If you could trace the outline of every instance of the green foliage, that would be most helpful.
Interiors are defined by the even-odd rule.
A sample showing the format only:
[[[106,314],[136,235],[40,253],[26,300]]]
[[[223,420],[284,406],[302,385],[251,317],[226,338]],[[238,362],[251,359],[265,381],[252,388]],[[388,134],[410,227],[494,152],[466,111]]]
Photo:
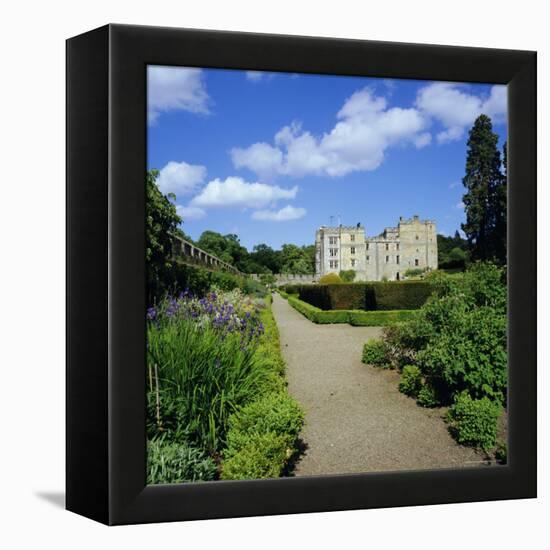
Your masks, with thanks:
[[[216,463],[203,451],[184,443],[176,443],[159,440],[148,441],[147,458],[148,462],[147,475],[147,484],[179,483],[186,482],[206,481],[215,479],[217,472]]]
[[[280,476],[289,458],[295,453],[294,444],[303,424],[304,416],[300,406],[285,392],[270,394],[242,408],[231,416],[226,448],[222,468],[222,479],[256,479]]]
[[[238,450],[233,448],[222,463],[221,479],[228,480],[259,479],[280,477],[288,459],[294,452],[290,439],[286,436],[269,432],[260,434],[253,434],[241,441],[241,446]]]
[[[350,283],[354,281],[356,276],[356,271],[352,269],[348,270],[344,270],[340,271],[339,275],[343,282]]]
[[[329,273],[327,274],[322,276],[319,280],[319,284],[322,285],[335,284],[339,284],[343,282],[339,275],[335,273]]]
[[[426,268],[410,268],[405,271],[404,276],[408,278],[418,278],[422,276],[427,271]]]
[[[265,285],[260,282],[254,280],[250,278],[245,278],[242,288],[243,292],[249,295],[254,296],[258,298],[262,298],[266,296],[268,291]]]
[[[421,308],[433,291],[432,285],[425,281],[393,281],[389,282],[349,283],[345,284],[322,284],[298,285],[294,286],[293,292],[297,290],[300,299],[323,310],[364,310],[368,311],[379,310],[409,310]]]
[[[168,290],[171,280],[171,239],[170,234],[181,232],[178,228],[182,220],[177,214],[173,195],[164,196],[155,183],[159,173],[156,169],[146,172],[145,184],[146,188],[146,251],[148,300],[150,304]]]
[[[159,326],[149,322],[147,335],[150,378],[158,382],[161,404],[169,403],[178,408],[179,423],[188,428],[193,443],[212,452],[219,448],[225,438],[229,416],[241,405],[254,399],[266,379],[265,365],[256,357],[254,346],[242,346],[240,335],[232,333],[221,339],[213,328],[185,319]],[[162,434],[164,417],[172,418],[171,410],[161,409],[158,429]],[[150,390],[156,394],[156,383]]]
[[[406,365],[403,369],[399,384],[399,391],[409,396],[416,397],[422,388],[423,383],[420,369],[415,365]]]
[[[292,438],[297,437],[302,427],[304,418],[303,412],[297,402],[285,392],[270,394],[243,407],[230,417],[230,429],[227,440],[228,449],[240,449],[242,436],[249,436],[255,433],[263,433],[272,432],[278,435],[286,435]]]
[[[287,299],[289,304],[311,321],[318,324],[348,323],[354,326],[386,326],[409,320],[414,316],[415,312],[407,310],[391,311],[371,311],[349,310],[338,310],[324,311],[299,299],[294,295],[283,295],[286,293],[280,293]]]
[[[431,408],[439,406],[441,402],[438,391],[435,387],[430,384],[423,384],[417,396],[417,402],[421,407]]]
[[[449,411],[447,416],[451,431],[459,443],[479,448],[487,452],[494,448],[496,443],[497,429],[497,422],[502,410],[500,405],[485,397],[481,399],[473,399],[466,391],[457,395],[453,405]]]
[[[347,311],[348,317],[348,323],[354,326],[382,326],[387,327],[407,321],[411,320],[415,315],[415,310],[379,311]]]
[[[458,231],[456,231],[454,237],[437,234],[438,258],[438,263],[439,269],[455,269],[464,270],[469,260],[468,244],[467,240],[460,237]]]
[[[498,404],[505,404],[507,387],[506,319],[506,291],[504,270],[492,264],[476,263],[460,276],[450,276],[438,271],[430,275],[430,284],[433,290],[433,295],[412,319],[386,330],[384,338],[388,351],[387,356],[391,365],[399,369],[411,363],[419,368],[426,382],[420,391],[417,402],[424,406],[452,403],[453,396],[466,389],[473,398],[487,397]]]
[[[313,274],[315,271],[315,249],[314,245],[305,246],[299,247],[293,244],[283,244],[280,254],[281,262],[281,273],[300,274]]]
[[[386,354],[387,351],[385,343],[381,340],[373,339],[366,342],[363,347],[362,358],[362,362],[369,365],[380,367],[387,367],[388,365]]]
[[[502,173],[501,158],[497,145],[499,136],[493,132],[491,119],[482,113],[475,121],[469,133],[466,167],[466,172],[462,182],[467,190],[463,198],[466,215],[466,223],[462,224],[462,228],[467,237],[472,259],[477,260],[492,260],[502,264],[506,264],[506,176]]]
[[[498,462],[502,464],[507,464],[507,445],[505,442],[499,441],[497,444],[495,452],[495,457]]]

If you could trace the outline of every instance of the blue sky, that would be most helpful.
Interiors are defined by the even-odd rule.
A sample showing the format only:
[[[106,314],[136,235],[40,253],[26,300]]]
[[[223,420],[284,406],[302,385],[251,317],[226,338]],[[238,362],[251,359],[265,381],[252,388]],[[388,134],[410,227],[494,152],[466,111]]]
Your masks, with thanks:
[[[317,227],[340,221],[345,225],[364,224],[368,235],[377,235],[387,226],[395,226],[400,216],[436,220],[439,233],[453,234],[465,217],[462,202],[467,133],[476,117],[483,112],[491,116],[501,147],[506,138],[506,87],[500,86],[420,81],[172,67],[148,67],[148,167],[160,170],[159,186],[163,192],[174,192],[184,231],[196,239],[206,229],[239,235],[242,244],[250,249],[260,242],[278,248],[284,243],[313,244]]]

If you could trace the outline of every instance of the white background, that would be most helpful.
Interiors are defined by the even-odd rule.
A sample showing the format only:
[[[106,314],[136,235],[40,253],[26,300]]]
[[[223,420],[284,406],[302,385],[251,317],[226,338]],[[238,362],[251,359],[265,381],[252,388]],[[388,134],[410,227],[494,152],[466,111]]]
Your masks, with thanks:
[[[539,50],[539,253],[548,239],[548,197],[543,188],[543,131],[548,129],[548,115],[541,90],[548,90],[548,17],[540,0],[500,1],[463,0],[451,2],[416,0],[301,2],[297,0],[259,1],[121,1],[109,0],[50,2],[3,2],[1,10],[0,120],[1,192],[1,286],[0,463],[0,544],[5,548],[118,548],[129,545],[135,548],[360,548],[514,548],[541,547],[548,542],[548,477],[542,473],[543,445],[539,448],[539,500],[454,505],[140,526],[107,528],[63,510],[64,462],[64,165],[65,39],[109,22],[310,35],[393,41]],[[541,259],[539,267],[539,299],[541,315],[548,299],[548,260]],[[548,377],[539,376],[539,402],[548,389]],[[548,350],[540,347],[539,369],[548,361]],[[543,426],[543,410],[539,405],[539,435]],[[542,342],[542,315],[538,335]]]

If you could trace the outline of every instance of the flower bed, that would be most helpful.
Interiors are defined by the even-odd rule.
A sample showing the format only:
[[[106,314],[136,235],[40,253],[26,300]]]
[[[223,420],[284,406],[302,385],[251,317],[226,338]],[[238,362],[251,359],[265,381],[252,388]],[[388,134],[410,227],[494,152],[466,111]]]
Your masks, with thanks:
[[[229,292],[212,291],[200,299],[187,291],[176,297],[168,297],[157,306],[147,311],[147,360],[148,396],[147,429],[149,444],[149,478],[156,483],[216,479],[224,469],[224,460],[239,455],[228,470],[233,478],[244,479],[252,470],[255,478],[259,475],[257,469],[251,469],[243,456],[257,456],[261,449],[252,450],[246,445],[236,448],[233,443],[228,449],[228,441],[235,441],[236,418],[247,406],[273,395],[279,395],[281,407],[293,406],[298,424],[302,422],[301,412],[286,393],[284,378],[284,363],[280,355],[277,332],[268,302],[246,296],[237,288]],[[261,462],[265,466],[262,478],[281,473],[290,455],[294,454],[295,428],[292,432],[281,434],[280,445],[285,445],[276,452],[271,449]],[[216,468],[211,468],[208,461],[214,461]]]

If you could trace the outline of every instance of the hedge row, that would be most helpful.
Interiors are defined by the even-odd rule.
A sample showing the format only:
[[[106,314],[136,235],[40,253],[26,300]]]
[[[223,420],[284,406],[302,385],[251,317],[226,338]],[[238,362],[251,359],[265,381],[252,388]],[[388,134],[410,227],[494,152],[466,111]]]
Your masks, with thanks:
[[[392,310],[410,310],[420,308],[426,301],[432,292],[434,287],[427,281],[396,281],[394,282],[374,282],[322,285],[295,285],[284,289],[287,293],[297,294],[300,299],[322,310],[362,310],[369,311]]]
[[[289,461],[297,452],[296,442],[304,420],[304,414],[298,403],[288,394],[284,377],[285,363],[281,353],[278,328],[271,310],[271,296],[267,295],[265,301],[267,307],[261,311],[261,319],[265,329],[255,354],[270,375],[266,379],[256,399],[233,413],[229,419],[229,429],[227,435],[227,445],[222,454],[221,479],[230,480],[271,478],[284,475]]]
[[[286,293],[282,296],[287,298],[289,304],[311,321],[317,324],[326,324],[347,323],[356,326],[385,326],[409,320],[416,313],[411,310],[387,311],[340,310],[332,310],[330,311],[322,310],[303,301],[292,295],[286,295]]]

